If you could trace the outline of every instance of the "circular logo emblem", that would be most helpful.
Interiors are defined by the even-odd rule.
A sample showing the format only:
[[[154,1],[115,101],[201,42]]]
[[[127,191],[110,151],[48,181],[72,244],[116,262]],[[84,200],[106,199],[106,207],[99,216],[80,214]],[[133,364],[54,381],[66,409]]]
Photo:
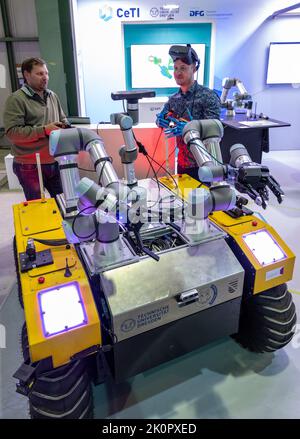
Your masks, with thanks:
[[[152,9],[151,7],[150,14],[151,16],[155,18],[156,17],[159,15],[159,9],[155,7],[153,7]]]
[[[121,331],[126,333],[129,332],[135,328],[136,323],[134,319],[126,319],[121,325]]]

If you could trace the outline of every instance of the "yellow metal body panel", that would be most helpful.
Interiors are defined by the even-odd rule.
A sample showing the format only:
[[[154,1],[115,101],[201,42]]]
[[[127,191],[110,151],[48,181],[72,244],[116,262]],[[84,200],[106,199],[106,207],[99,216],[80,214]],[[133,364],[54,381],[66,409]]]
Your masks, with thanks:
[[[30,201],[26,207],[24,204],[20,205],[20,225],[23,236],[27,236],[41,232],[53,230],[59,230],[61,227],[61,217],[55,201],[54,199],[47,199],[45,202]]]
[[[253,293],[256,294],[286,282],[292,279],[295,260],[295,255],[277,233],[270,225],[251,215],[251,221],[246,222],[242,222],[234,226],[226,227],[222,226],[218,221],[218,216],[214,214],[212,220],[225,231],[232,236],[254,268],[256,272],[255,276]],[[267,231],[273,238],[286,256],[286,259],[264,265],[260,264],[244,241],[242,236],[248,233],[258,231],[263,229]]]
[[[51,356],[54,368],[69,362],[74,355],[95,345],[101,345],[102,341],[101,336],[100,322],[97,310],[85,271],[73,245],[68,246],[50,247],[35,241],[36,252],[50,248],[53,258],[53,264],[33,269],[20,275],[28,337],[31,361],[35,362]],[[39,291],[69,283],[74,281],[78,282],[87,318],[87,324],[63,333],[47,337],[44,336],[38,300]],[[52,239],[66,239],[62,226],[62,218],[54,199],[47,199],[43,203],[39,200],[13,205],[17,249],[18,253],[26,251],[27,238]],[[66,258],[72,275],[65,278]],[[39,277],[44,277],[44,283],[39,283]]]
[[[211,219],[217,223],[222,227],[227,228],[241,224],[252,223],[253,219],[253,216],[244,216],[240,218],[233,218],[229,215],[226,213],[221,211],[217,211],[210,215],[210,219]]]
[[[188,195],[190,191],[199,187],[200,183],[192,178],[185,174],[181,175],[173,175],[173,179],[169,176],[167,176],[159,178],[160,182],[163,184],[183,199],[187,200]],[[205,187],[207,186],[201,185],[201,187]]]
[[[223,212],[214,212],[208,218],[225,232],[232,237],[255,269],[255,274],[253,294],[256,294],[286,282],[292,279],[295,260],[295,255],[278,234],[271,226],[253,215],[249,215],[238,218],[233,218]],[[262,229],[267,230],[280,247],[286,256],[284,260],[269,264],[264,266],[260,264],[243,240],[243,235],[252,232],[258,231]],[[177,189],[173,180],[165,177],[159,179],[163,184],[183,199],[187,200],[189,192],[199,186],[199,182],[186,175],[180,177],[175,175],[174,178],[178,185]],[[200,186],[207,189],[205,185]]]

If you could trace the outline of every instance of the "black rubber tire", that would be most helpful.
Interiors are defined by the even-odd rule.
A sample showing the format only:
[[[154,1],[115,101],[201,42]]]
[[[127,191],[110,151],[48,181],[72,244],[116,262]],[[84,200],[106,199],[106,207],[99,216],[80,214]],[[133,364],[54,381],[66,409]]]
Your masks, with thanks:
[[[93,395],[92,391],[91,380],[87,371],[85,360],[78,360],[45,373],[37,378],[32,387],[29,394],[29,405],[31,418],[36,419],[88,419],[93,418]]]
[[[239,332],[233,336],[242,346],[253,352],[272,352],[282,348],[290,342],[294,335],[297,318],[296,312],[291,293],[288,291],[286,283],[267,290],[259,294],[254,295],[249,299],[244,301],[242,305],[240,319]]]
[[[13,249],[15,264],[16,273],[17,277],[17,282],[18,294],[19,302],[22,308],[23,310],[24,308],[24,306],[22,294],[22,289],[21,285],[19,269],[18,256],[17,248],[16,243],[16,238],[14,235],[13,242]]]
[[[78,418],[89,419],[93,418],[93,397],[91,389],[91,381],[87,366],[86,360],[77,361],[53,370],[44,374],[36,380],[29,394],[30,417],[38,419],[44,418],[59,419],[67,418],[72,419]],[[21,341],[24,363],[30,363],[30,358],[28,338],[26,323],[24,322],[21,335]]]

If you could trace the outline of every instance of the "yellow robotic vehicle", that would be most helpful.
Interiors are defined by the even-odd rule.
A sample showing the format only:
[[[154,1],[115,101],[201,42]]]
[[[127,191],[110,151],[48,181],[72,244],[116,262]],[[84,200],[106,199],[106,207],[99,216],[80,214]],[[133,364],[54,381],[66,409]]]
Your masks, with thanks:
[[[246,194],[265,207],[269,188],[280,202],[283,194],[278,183],[272,178],[267,167],[252,162],[243,145],[232,145],[230,165],[222,164],[219,143],[223,130],[218,120],[192,121],[184,127],[183,138],[198,162],[200,183],[185,175],[136,181],[134,170],[137,149],[130,116],[121,113],[112,115],[112,122],[120,124],[125,144],[120,151],[126,179],[119,180],[100,137],[92,131],[74,128],[54,131],[50,137],[50,151],[59,163],[63,192],[57,199],[42,199],[14,205],[15,242],[15,256],[19,285],[20,302],[24,306],[25,322],[22,333],[23,363],[14,376],[18,379],[17,391],[28,397],[31,418],[89,418],[93,416],[93,400],[92,383],[99,384],[105,379],[105,369],[109,371],[118,382],[189,352],[220,337],[232,335],[245,347],[255,352],[270,352],[284,347],[292,339],[296,322],[295,306],[285,283],[292,278],[295,256],[276,231],[245,207],[246,198],[236,195],[236,189],[242,194]],[[80,150],[88,151],[93,162],[99,184],[87,178],[79,179],[77,157]]]

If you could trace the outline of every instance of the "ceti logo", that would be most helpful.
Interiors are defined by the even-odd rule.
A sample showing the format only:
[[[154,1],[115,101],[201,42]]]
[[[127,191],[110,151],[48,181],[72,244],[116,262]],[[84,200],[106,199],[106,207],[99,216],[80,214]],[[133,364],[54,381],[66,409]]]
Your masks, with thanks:
[[[112,8],[110,6],[106,5],[104,5],[104,7],[99,10],[99,15],[100,19],[101,19],[106,22],[107,21],[109,21],[112,17]]]
[[[119,8],[117,10],[117,16],[120,18],[139,18],[140,16],[140,9],[138,8],[131,8],[127,9]]]
[[[116,11],[116,16],[119,18],[139,18],[140,16],[140,8],[131,8],[125,9],[121,8],[117,8]],[[108,5],[104,5],[104,7],[99,10],[99,18],[106,22],[110,20],[113,16],[113,8]]]

